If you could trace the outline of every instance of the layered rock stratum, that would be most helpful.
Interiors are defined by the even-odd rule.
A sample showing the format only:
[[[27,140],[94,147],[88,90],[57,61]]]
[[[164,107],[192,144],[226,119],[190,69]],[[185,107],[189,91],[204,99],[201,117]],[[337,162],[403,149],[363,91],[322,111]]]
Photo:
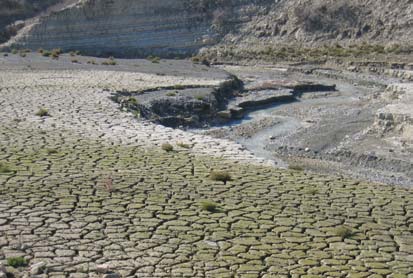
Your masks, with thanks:
[[[199,1],[191,0],[118,1],[100,0],[85,0],[69,4],[58,10],[33,20],[4,46],[9,47],[24,47],[33,49],[58,47],[68,50],[79,50],[85,53],[99,55],[109,54],[127,56],[154,54],[167,56],[192,54],[203,47],[212,45],[261,46],[286,44],[305,45],[318,45],[331,42],[338,42],[348,44],[367,42],[381,44],[399,44],[403,46],[411,44],[413,35],[412,2],[408,0],[374,1],[309,1],[287,0],[274,1],[264,0]]]

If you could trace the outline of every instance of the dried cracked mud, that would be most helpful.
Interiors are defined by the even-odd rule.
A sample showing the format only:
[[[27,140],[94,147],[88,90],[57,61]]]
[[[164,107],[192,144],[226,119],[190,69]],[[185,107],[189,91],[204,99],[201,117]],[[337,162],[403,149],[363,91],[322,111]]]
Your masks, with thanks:
[[[272,168],[235,143],[136,121],[131,114],[120,111],[118,105],[110,100],[110,86],[119,86],[119,78],[135,87],[149,85],[139,73],[68,71],[41,71],[19,70],[7,71],[3,69],[0,73],[1,82],[0,97],[0,160],[3,166],[0,176],[0,261],[19,256],[27,258],[31,264],[41,261],[47,262],[47,272],[35,277],[99,277],[96,266],[104,263],[123,277],[284,277],[332,277],[413,278],[413,189],[370,184],[349,179]],[[231,174],[232,180],[226,183],[210,180],[211,170],[224,170]],[[204,201],[215,202],[219,207],[213,212],[207,212],[200,203]],[[34,114],[42,107],[48,109],[51,117],[40,118]],[[175,146],[172,152],[163,151],[159,146],[167,141]],[[177,83],[164,75],[156,84]],[[18,277],[25,269],[16,270],[8,267]],[[179,147],[179,142],[190,144],[190,149]],[[149,74],[148,79],[157,77]]]

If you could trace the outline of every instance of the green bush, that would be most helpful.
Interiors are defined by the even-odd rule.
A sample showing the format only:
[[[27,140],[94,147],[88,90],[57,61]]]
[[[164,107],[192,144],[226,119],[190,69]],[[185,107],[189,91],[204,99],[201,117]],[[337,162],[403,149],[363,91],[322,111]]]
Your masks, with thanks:
[[[151,61],[153,63],[160,63],[160,59],[161,61],[160,57],[150,55],[150,56],[147,57],[147,60]]]
[[[43,51],[39,52],[42,56],[46,57],[50,57],[52,54],[52,52],[47,50],[41,50]]]
[[[191,148],[191,145],[183,143],[184,142],[178,142],[177,145],[178,146],[182,148],[189,149]]]
[[[58,150],[53,148],[47,148],[46,150],[47,154],[50,154],[48,155],[53,154],[59,153],[58,152]]]
[[[117,65],[117,63],[114,58],[115,57],[108,57],[110,58],[106,61],[102,62],[102,65],[108,65],[113,66]]]
[[[36,114],[36,116],[43,117],[45,117],[50,116],[50,115],[47,109],[41,108]]]
[[[0,173],[9,173],[13,171],[7,166],[7,165],[0,162]]]
[[[288,169],[295,171],[304,171],[304,168],[302,166],[295,164],[290,164],[288,167]]]
[[[7,259],[7,263],[9,266],[17,268],[18,267],[23,267],[28,265],[28,263],[26,259],[22,257],[12,257]]]
[[[228,172],[224,171],[212,171],[210,174],[210,179],[216,181],[221,181],[225,183],[229,181],[231,181],[232,177],[231,176]]]
[[[174,149],[172,145],[168,143],[165,143],[161,145],[162,150],[163,150],[167,152],[170,152],[174,150],[172,149]]]
[[[202,209],[209,212],[217,212],[218,206],[216,203],[209,201],[204,201],[200,203]]]
[[[350,238],[355,234],[350,227],[344,226],[343,226],[336,228],[335,233],[335,234],[343,239]]]

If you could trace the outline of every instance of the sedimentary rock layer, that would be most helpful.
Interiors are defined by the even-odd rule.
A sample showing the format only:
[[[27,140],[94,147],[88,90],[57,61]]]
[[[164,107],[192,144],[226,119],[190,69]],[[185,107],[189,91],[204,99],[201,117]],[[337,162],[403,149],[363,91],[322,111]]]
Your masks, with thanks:
[[[213,1],[206,3],[189,0],[124,1],[89,0],[51,15],[42,19],[17,41],[17,45],[24,46],[32,49],[43,48],[54,48],[59,47],[65,50],[79,50],[83,53],[88,53],[100,55],[139,56],[150,54],[176,55],[192,53],[201,47],[215,43],[220,36],[227,21],[232,18],[231,23],[235,23],[240,20],[240,14],[244,15],[248,12],[242,10],[245,6],[243,0],[231,1],[231,3],[218,4]]]

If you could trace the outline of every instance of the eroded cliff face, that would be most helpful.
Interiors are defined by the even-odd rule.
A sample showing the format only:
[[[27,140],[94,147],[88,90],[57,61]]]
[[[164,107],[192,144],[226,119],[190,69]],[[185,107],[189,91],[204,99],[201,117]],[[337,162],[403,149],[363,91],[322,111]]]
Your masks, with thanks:
[[[241,0],[227,1],[214,0],[210,1],[186,0],[137,0],[133,1],[123,0],[88,0],[80,2],[77,6],[60,11],[44,18],[12,44],[33,49],[42,48],[48,49],[57,47],[67,50],[79,50],[83,53],[97,55],[134,56],[142,56],[152,54],[163,56],[187,55],[196,51],[203,46],[215,44],[227,30],[228,25],[232,28],[247,17],[250,10],[248,6],[256,8],[254,4],[268,1],[262,0],[253,2]]]
[[[408,0],[232,0],[87,0],[79,0],[76,6],[69,6],[64,9],[43,17],[12,39],[6,46],[36,49],[41,48],[49,49],[58,47],[64,50],[79,50],[86,55],[143,56],[151,54],[172,57],[191,54],[206,46],[216,45],[223,48],[234,46],[239,49],[264,48],[268,46],[293,45],[317,47],[326,43],[355,44],[363,43],[387,45],[392,44],[413,44],[413,2]]]

